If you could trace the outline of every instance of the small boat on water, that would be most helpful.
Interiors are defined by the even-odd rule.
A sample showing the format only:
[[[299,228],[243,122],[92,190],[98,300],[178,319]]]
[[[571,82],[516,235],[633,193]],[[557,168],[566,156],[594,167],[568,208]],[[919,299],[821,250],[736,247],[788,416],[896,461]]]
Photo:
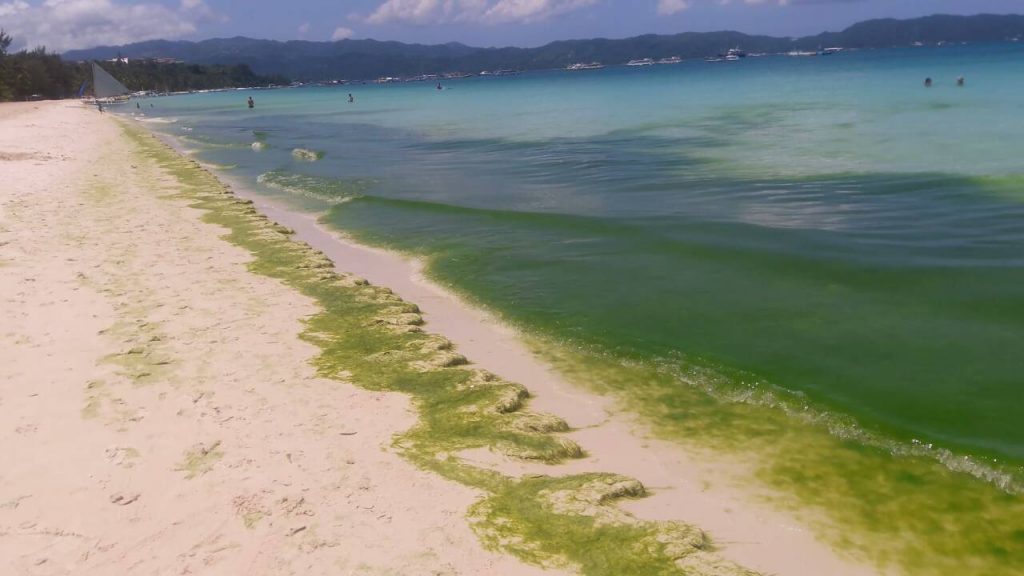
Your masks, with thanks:
[[[92,88],[93,94],[92,103],[98,105],[108,105],[128,103],[131,91],[123,84],[96,63],[92,61]],[[84,98],[88,83],[86,82],[79,88],[79,96]]]
[[[650,66],[655,64],[654,60],[650,58],[645,58],[643,59],[638,59],[632,60],[627,63],[627,66]]]
[[[666,65],[677,64],[682,62],[682,58],[675,56],[671,56],[673,57],[663,58],[657,61],[657,64],[662,65]]]
[[[589,70],[593,70],[605,68],[603,64],[596,62],[592,62],[590,63],[578,63],[572,64],[566,67],[566,70],[572,71]]]
[[[820,54],[825,56],[829,55],[833,55],[843,51],[845,49],[841,47],[828,47],[821,50]]]
[[[747,57],[746,53],[737,47],[729,49],[724,53],[720,53],[715,56],[704,57],[706,62],[735,62]]]
[[[819,52],[813,51],[801,51],[795,50],[787,53],[787,56],[792,57],[806,57],[817,56]]]

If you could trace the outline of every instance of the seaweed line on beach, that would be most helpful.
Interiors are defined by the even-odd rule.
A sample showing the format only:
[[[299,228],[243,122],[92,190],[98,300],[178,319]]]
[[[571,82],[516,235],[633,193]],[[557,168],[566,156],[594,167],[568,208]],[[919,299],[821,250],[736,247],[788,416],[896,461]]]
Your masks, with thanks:
[[[469,511],[469,519],[484,544],[540,566],[565,568],[589,575],[751,575],[755,574],[722,558],[702,530],[681,523],[641,521],[617,506],[621,500],[644,497],[646,490],[640,481],[614,474],[596,473],[565,476],[530,475],[518,479],[469,464],[455,455],[466,450],[483,447],[513,458],[550,463],[583,456],[583,448],[560,434],[569,428],[559,417],[525,411],[528,389],[472,367],[444,338],[424,332],[418,308],[384,288],[335,271],[334,263],[319,251],[292,239],[292,231],[267,219],[247,200],[238,199],[228,187],[194,161],[183,157],[141,129],[123,126],[140,153],[176,179],[181,191],[176,196],[205,212],[203,220],[227,228],[226,240],[253,253],[250,271],[276,279],[318,302],[322,311],[306,319],[302,338],[321,348],[314,363],[321,376],[373,390],[408,394],[418,409],[418,424],[395,437],[394,447],[409,460],[448,479],[481,490],[482,496]]]

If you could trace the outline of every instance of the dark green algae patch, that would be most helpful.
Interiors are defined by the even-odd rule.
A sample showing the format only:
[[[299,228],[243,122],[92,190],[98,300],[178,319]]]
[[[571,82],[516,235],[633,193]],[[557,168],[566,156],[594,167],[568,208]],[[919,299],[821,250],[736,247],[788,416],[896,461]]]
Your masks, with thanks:
[[[322,350],[314,362],[320,376],[374,390],[409,394],[418,410],[419,420],[413,428],[396,436],[394,446],[407,459],[446,478],[481,491],[482,497],[470,510],[471,525],[487,547],[512,554],[534,565],[573,570],[589,576],[654,575],[755,575],[719,557],[707,536],[697,528],[679,523],[642,521],[616,507],[620,500],[644,497],[646,491],[639,481],[613,474],[596,473],[556,477],[540,475],[515,478],[469,464],[454,455],[466,450],[486,448],[520,459],[554,463],[584,455],[581,446],[559,434],[569,427],[558,417],[524,411],[527,389],[470,366],[445,339],[423,332],[418,308],[383,288],[369,285],[365,280],[336,273],[332,262],[320,252],[291,238],[292,231],[265,218],[197,163],[178,154],[151,135],[135,127],[123,127],[142,155],[175,178],[180,191],[170,197],[189,200],[192,207],[205,211],[203,220],[227,228],[226,240],[252,252],[251,271],[280,281],[319,303],[322,311],[307,319],[301,337]]]

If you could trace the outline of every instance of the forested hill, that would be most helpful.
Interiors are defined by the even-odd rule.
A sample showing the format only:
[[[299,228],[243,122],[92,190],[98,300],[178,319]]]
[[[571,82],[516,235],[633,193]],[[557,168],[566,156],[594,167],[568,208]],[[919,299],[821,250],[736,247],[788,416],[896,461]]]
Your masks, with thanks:
[[[456,43],[432,46],[370,40],[344,40],[336,42],[280,41],[260,40],[241,37],[194,42],[180,41],[155,41],[66,52],[63,57],[69,61],[114,58],[119,54],[129,58],[173,58],[200,64],[247,64],[257,74],[278,74],[295,79],[316,80],[339,78],[358,79],[461,71],[472,73],[484,70],[510,69],[521,70],[560,68],[576,62],[598,61],[607,64],[621,64],[633,59],[677,56],[691,58],[717,54],[728,48],[738,46],[749,52],[773,53],[833,46],[852,48],[880,48],[909,45],[915,42],[930,44],[940,42],[998,42],[1024,37],[1024,15],[994,15],[960,16],[936,15],[908,20],[871,20],[856,24],[840,32],[831,32],[800,38],[782,38],[749,35],[737,32],[684,33],[673,35],[647,35],[618,40],[602,39],[558,41],[538,48],[476,48]]]
[[[75,96],[83,85],[87,85],[92,76],[90,64],[84,62],[67,62],[42,48],[14,53],[7,53],[13,39],[0,28],[0,101],[35,99],[57,99]],[[221,88],[262,86],[287,83],[287,78],[256,76],[245,64],[221,65],[207,65],[176,63],[162,63],[140,60],[127,62],[105,63],[105,69],[133,91],[146,91],[167,92]],[[87,88],[85,94],[92,94]]]

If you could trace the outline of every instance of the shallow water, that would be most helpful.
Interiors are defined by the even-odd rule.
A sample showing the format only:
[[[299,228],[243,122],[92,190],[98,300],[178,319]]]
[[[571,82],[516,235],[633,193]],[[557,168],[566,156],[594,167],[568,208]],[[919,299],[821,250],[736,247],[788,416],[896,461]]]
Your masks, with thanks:
[[[668,429],[725,418],[743,435],[730,401],[754,402],[838,438],[836,446],[775,423],[772,435],[803,438],[841,466],[876,466],[897,492],[847,495],[876,503],[908,490],[936,487],[933,502],[976,489],[978,520],[1001,522],[996,508],[1016,507],[1024,476],[1024,289],[1024,173],[1016,143],[1024,129],[1024,46],[996,45],[871,51],[816,58],[749,58],[742,62],[541,73],[448,82],[441,92],[433,84],[371,85],[255,92],[256,110],[245,109],[246,94],[230,92],[155,99],[146,116],[176,119],[157,128],[181,136],[206,160],[226,166],[257,189],[286,199],[368,242],[425,255],[434,277],[528,331],[595,361],[656,367],[665,380],[657,394]],[[1024,532],[1007,524],[999,548],[966,550],[998,564],[1023,558]],[[638,371],[615,376],[617,392],[654,395]],[[920,472],[921,458],[975,475]],[[694,387],[720,400],[695,408]],[[317,162],[294,157],[295,148],[323,153]],[[868,450],[876,460],[841,454]],[[921,86],[926,75],[936,79],[932,89]]]

